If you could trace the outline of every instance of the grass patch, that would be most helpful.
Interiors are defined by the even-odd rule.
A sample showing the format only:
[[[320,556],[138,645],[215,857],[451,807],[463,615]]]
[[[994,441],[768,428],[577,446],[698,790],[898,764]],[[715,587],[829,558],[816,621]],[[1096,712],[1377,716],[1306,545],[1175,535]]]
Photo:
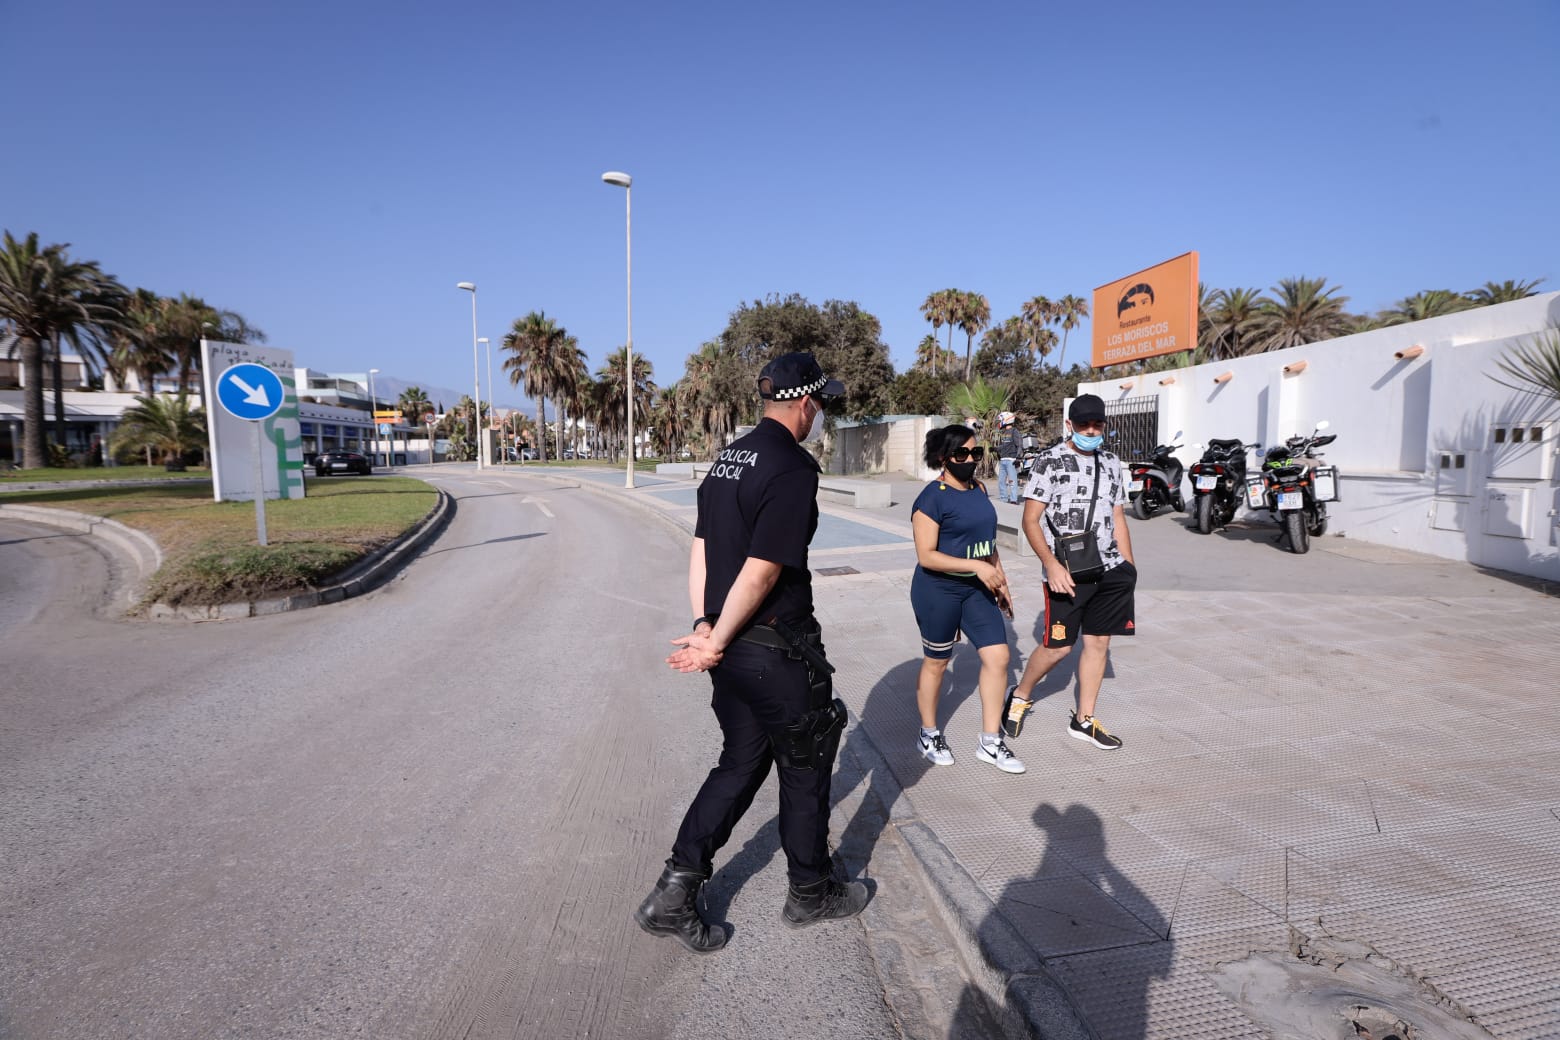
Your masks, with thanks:
[[[7,494],[4,502],[56,507],[109,518],[146,532],[164,549],[165,563],[149,584],[148,600],[178,605],[234,602],[306,591],[321,586],[378,547],[388,544],[422,520],[437,502],[437,491],[421,481],[403,477],[307,478],[305,499],[267,501],[265,508],[268,546],[258,546],[253,502],[213,502],[210,484],[135,488],[76,488]]]
[[[194,467],[182,472],[169,472],[161,465],[151,466],[128,466],[77,468],[55,468],[45,467],[29,469],[0,470],[0,492],[4,492],[8,485],[26,484],[44,482],[76,482],[85,483],[127,480],[170,480],[203,477],[209,479],[211,473],[207,469]]]

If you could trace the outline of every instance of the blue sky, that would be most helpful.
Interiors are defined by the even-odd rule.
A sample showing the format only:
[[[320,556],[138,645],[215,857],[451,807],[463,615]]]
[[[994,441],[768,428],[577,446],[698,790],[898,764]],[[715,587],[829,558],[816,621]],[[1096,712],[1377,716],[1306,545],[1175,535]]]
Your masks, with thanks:
[[[516,317],[541,308],[577,335],[593,369],[625,339],[624,193],[599,181],[607,169],[633,174],[634,340],[664,384],[681,374],[684,357],[720,332],[739,303],[779,292],[856,301],[879,318],[898,369],[930,329],[917,310],[928,292],[951,286],[985,293],[999,321],[1035,294],[1089,296],[1095,286],[1194,248],[1209,286],[1268,286],[1289,275],[1325,276],[1367,312],[1420,290],[1538,277],[1560,290],[1560,60],[1560,5],[1548,0],[1501,3],[1048,3],[524,4],[74,2],[0,1],[14,101],[1,121],[0,226],[71,246],[132,286],[196,295],[242,313],[305,365],[471,391],[470,299],[454,283],[477,282],[480,332],[497,344]],[[1085,356],[1088,327],[1071,333],[1069,357]],[[497,403],[520,404],[521,394],[502,383]]]

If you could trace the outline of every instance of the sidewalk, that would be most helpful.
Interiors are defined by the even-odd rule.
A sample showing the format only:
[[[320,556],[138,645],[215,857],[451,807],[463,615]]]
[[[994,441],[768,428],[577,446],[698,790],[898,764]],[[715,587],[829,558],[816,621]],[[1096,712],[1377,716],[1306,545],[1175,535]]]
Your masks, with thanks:
[[[1009,742],[1029,771],[1012,777],[974,760],[980,717],[972,689],[979,661],[966,643],[956,649],[941,716],[958,762],[933,768],[916,753],[914,683],[921,656],[908,593],[914,559],[908,510],[920,483],[898,478],[885,511],[825,505],[811,555],[815,594],[839,691],[855,715],[847,744],[873,764],[866,782],[893,807],[891,823],[916,852],[986,980],[987,995],[1037,1035],[1120,1039],[1290,1036],[1560,1037],[1560,622],[1560,601],[1517,578],[1329,534],[1300,557],[1279,548],[1274,527],[1252,523],[1203,537],[1174,512],[1129,525],[1141,576],[1134,638],[1115,639],[1098,713],[1126,747],[1107,753],[1066,735],[1075,679],[1068,661],[1044,681],[1022,738]],[[631,499],[692,530],[695,483],[643,477],[634,491],[576,469],[558,474]],[[1003,550],[1017,605],[1015,670],[1034,647],[1043,586],[1037,560]],[[855,820],[835,818],[833,831],[852,863],[867,862],[876,835]],[[1018,507],[997,503],[1004,523],[1016,525]]]

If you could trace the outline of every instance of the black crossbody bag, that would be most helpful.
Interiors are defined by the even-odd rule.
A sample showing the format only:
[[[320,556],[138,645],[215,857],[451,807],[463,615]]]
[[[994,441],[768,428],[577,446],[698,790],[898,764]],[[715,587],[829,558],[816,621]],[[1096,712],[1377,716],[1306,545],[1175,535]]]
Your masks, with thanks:
[[[1046,519],[1054,535],[1054,553],[1067,569],[1075,582],[1090,583],[1097,582],[1105,570],[1093,524],[1102,462],[1096,453],[1094,478],[1091,494],[1090,506],[1082,533],[1063,535],[1051,519],[1048,511]]]

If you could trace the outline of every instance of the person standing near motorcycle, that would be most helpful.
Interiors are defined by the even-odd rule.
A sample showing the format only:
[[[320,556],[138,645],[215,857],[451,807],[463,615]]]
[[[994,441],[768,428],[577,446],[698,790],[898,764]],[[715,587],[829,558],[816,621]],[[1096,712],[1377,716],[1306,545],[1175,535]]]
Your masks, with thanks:
[[[1073,400],[1068,413],[1069,437],[1038,455],[1026,490],[1022,526],[1026,537],[1045,568],[1046,596],[1041,642],[1027,662],[1022,678],[1007,691],[1002,714],[1003,733],[1014,738],[1021,733],[1034,686],[1069,654],[1081,637],[1083,648],[1078,665],[1078,704],[1067,725],[1070,735],[1106,750],[1119,749],[1124,742],[1101,725],[1094,714],[1106,667],[1110,637],[1134,632],[1134,594],[1137,575],[1125,513],[1128,498],[1121,460],[1102,448],[1106,425],[1104,402],[1097,395],[1085,394]],[[1098,553],[1098,567],[1087,572],[1082,569],[1079,535],[1089,536]],[[1067,563],[1057,556],[1057,541],[1069,541],[1074,548]]]
[[[946,668],[961,633],[975,646],[981,663],[977,685],[982,712],[982,731],[975,757],[1009,773],[1023,773],[1025,767],[1003,743],[1001,731],[1002,694],[1009,661],[1008,635],[1002,614],[1012,615],[1007,580],[996,548],[997,512],[974,474],[984,454],[971,428],[956,424],[929,431],[924,442],[924,460],[928,468],[941,468],[941,474],[921,491],[912,507],[912,528],[918,563],[911,580],[911,603],[920,631],[923,653],[917,684],[917,703],[921,719],[918,749],[934,765],[953,765],[954,757],[937,723],[937,709]]]
[[[758,379],[764,415],[754,430],[725,448],[698,491],[698,512],[689,565],[688,590],[696,616],[691,633],[676,640],[667,664],[682,672],[709,671],[713,687],[712,707],[723,735],[723,751],[686,812],[660,880],[635,913],[638,924],[652,934],[673,936],[695,953],[711,953],[726,945],[727,930],[702,920],[697,893],[712,874],[713,859],[751,803],[774,765],[779,764],[779,841],[788,862],[789,890],[781,915],[785,925],[798,927],[859,914],[871,897],[863,882],[836,880],[827,840],[832,769],[846,712],[834,696],[819,626],[814,618],[807,548],[817,527],[818,463],[799,443],[820,434],[825,403],[845,392],[841,382],[827,378],[810,353],[789,353],[769,362]]]
[[[1015,427],[1016,417],[1012,411],[1003,411],[998,413],[997,419],[1000,439],[997,446],[998,464],[998,497],[1005,502],[1016,504],[1020,501],[1017,471],[1017,464],[1022,452],[1022,444]]]

